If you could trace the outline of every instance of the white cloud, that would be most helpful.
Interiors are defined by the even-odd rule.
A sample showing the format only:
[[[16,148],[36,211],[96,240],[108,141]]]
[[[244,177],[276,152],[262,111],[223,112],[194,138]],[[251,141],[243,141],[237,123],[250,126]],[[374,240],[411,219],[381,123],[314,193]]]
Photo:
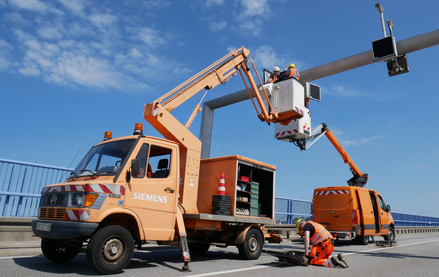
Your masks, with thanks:
[[[224,21],[220,21],[222,22],[213,22],[209,24],[211,30],[215,32],[216,31],[220,31],[224,29],[226,27],[227,23]]]
[[[242,0],[243,9],[243,13],[242,14],[247,17],[256,16],[266,16],[270,13],[270,9],[268,4],[266,0]]]
[[[21,68],[20,67],[19,72],[22,74],[26,76],[37,76],[41,74],[41,73],[38,69],[30,67],[23,67],[25,68]]]
[[[85,12],[84,11],[86,7],[87,1],[83,0],[58,0],[62,5],[72,12],[80,16],[85,16]]]
[[[65,13],[53,7],[53,5],[49,3],[38,1],[40,0],[8,0],[9,4],[13,7],[17,9],[22,9],[31,11],[43,14],[50,13],[52,13],[58,15],[64,15]]]
[[[286,58],[280,58],[273,47],[266,45],[265,45],[258,48],[252,53],[251,54],[255,63],[255,65],[259,68],[263,67],[269,69],[271,72],[271,69],[275,66],[277,66],[281,68],[286,67],[287,62]]]
[[[147,44],[148,46],[152,47],[156,47],[165,44],[166,41],[160,33],[160,31],[147,27],[142,27],[135,30],[133,29],[132,31],[137,34],[132,38],[140,40]]]
[[[59,40],[63,38],[62,30],[61,30],[59,26],[53,25],[49,26],[45,26],[38,29],[37,31],[40,36],[45,39],[52,39]]]
[[[12,22],[19,25],[30,25],[31,23],[31,22],[24,18],[21,14],[17,13],[9,13],[5,14],[5,20],[8,21]]]
[[[103,27],[110,26],[116,23],[118,18],[114,15],[106,13],[107,14],[98,13],[90,16],[89,19],[93,24],[100,28]]]
[[[9,68],[11,65],[12,64],[9,57],[10,57],[10,50],[13,50],[13,46],[1,39],[0,40],[0,70]]]
[[[130,57],[135,58],[139,57],[143,57],[143,55],[139,50],[135,48],[131,48],[128,54]]]
[[[242,0],[241,3],[243,7],[241,13],[236,17],[238,22],[239,32],[244,32],[256,36],[260,35],[264,22],[264,20],[268,18],[271,14],[269,5],[268,5],[266,0]]]

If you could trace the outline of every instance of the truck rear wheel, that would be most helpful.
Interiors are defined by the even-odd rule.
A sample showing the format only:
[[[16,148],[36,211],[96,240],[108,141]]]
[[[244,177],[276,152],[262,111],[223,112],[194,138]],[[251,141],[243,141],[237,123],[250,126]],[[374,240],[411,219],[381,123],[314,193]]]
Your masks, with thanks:
[[[356,238],[358,243],[364,245],[368,245],[370,241],[370,237],[368,236],[360,235],[362,236],[359,236]]]
[[[263,240],[262,234],[257,229],[251,228],[253,229],[248,230],[244,242],[238,246],[239,253],[242,258],[247,260],[258,259],[262,252]]]
[[[80,246],[76,247],[69,246],[60,241],[42,239],[41,244],[41,249],[45,257],[50,260],[57,263],[61,263],[66,262],[76,257],[79,252],[79,247]]]
[[[130,262],[134,252],[134,240],[132,235],[125,227],[114,225],[104,227],[100,230],[91,238],[87,248],[87,260],[96,270],[104,274],[114,274],[122,271]]]
[[[387,241],[395,241],[396,236],[394,228],[390,227],[389,230],[389,231],[388,235],[382,237]]]

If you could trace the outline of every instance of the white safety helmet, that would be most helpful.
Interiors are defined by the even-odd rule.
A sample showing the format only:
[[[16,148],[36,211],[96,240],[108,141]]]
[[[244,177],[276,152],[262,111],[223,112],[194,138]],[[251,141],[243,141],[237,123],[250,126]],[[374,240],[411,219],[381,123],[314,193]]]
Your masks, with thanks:
[[[273,68],[274,73],[276,71],[280,71],[279,66],[278,68],[277,66]]]

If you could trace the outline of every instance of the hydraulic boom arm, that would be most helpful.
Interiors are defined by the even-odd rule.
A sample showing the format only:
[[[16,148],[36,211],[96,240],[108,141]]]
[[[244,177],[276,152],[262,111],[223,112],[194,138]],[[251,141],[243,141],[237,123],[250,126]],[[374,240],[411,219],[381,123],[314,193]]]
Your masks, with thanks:
[[[313,131],[313,140],[305,145],[302,144],[298,146],[303,150],[307,149],[316,141],[323,135],[325,135],[340,154],[344,162],[348,164],[349,168],[353,175],[353,177],[346,182],[351,186],[355,186],[364,187],[367,182],[368,178],[368,174],[360,171],[360,170],[353,161],[333,134],[329,128],[325,125],[327,124],[323,123],[316,127]],[[320,133],[315,135],[314,134],[319,131],[320,129]]]
[[[290,111],[281,113],[275,112],[269,100],[267,101],[268,105],[266,107],[262,99],[270,99],[262,85],[258,74],[250,56],[250,51],[243,47],[233,51],[183,83],[151,103],[145,105],[144,110],[144,118],[158,131],[167,139],[176,142],[180,145],[180,175],[183,184],[180,188],[180,193],[181,201],[188,213],[197,212],[196,203],[199,170],[201,147],[201,141],[188,130],[195,116],[201,109],[200,104],[207,92],[208,91],[220,84],[224,84],[239,71],[258,115],[259,120],[269,123],[275,123],[288,124],[293,118],[300,118],[303,116],[294,111]],[[198,105],[197,103],[185,126],[169,113],[202,90],[206,91]],[[258,86],[254,80],[249,65],[250,63],[262,87],[262,96],[260,93]],[[255,103],[252,94],[256,98],[259,108]],[[247,76],[248,86],[243,75]]]

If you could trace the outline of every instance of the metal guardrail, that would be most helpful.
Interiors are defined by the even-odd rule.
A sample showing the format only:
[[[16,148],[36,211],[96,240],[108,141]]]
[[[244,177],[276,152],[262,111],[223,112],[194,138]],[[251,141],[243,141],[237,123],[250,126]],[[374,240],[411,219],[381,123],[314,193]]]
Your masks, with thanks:
[[[40,199],[40,193],[43,187],[47,185],[60,182],[65,180],[68,172],[72,171],[72,169],[61,167],[51,166],[25,162],[4,159],[0,159],[0,215],[8,217],[35,217],[37,214],[37,209]]]
[[[0,159],[0,216],[7,217],[33,217],[37,216],[37,209],[40,199],[40,192],[44,186],[51,184],[65,181],[67,174],[73,170],[68,168],[45,165],[4,159]],[[282,197],[275,197],[276,201],[275,206],[275,218],[277,224],[294,224],[297,218],[312,219],[312,201],[295,199]],[[439,217],[424,216],[391,212],[396,226],[439,227]]]
[[[275,218],[277,224],[294,224],[298,218],[303,218],[307,220],[312,218],[312,201],[295,199],[288,198],[282,197],[275,197]]]

